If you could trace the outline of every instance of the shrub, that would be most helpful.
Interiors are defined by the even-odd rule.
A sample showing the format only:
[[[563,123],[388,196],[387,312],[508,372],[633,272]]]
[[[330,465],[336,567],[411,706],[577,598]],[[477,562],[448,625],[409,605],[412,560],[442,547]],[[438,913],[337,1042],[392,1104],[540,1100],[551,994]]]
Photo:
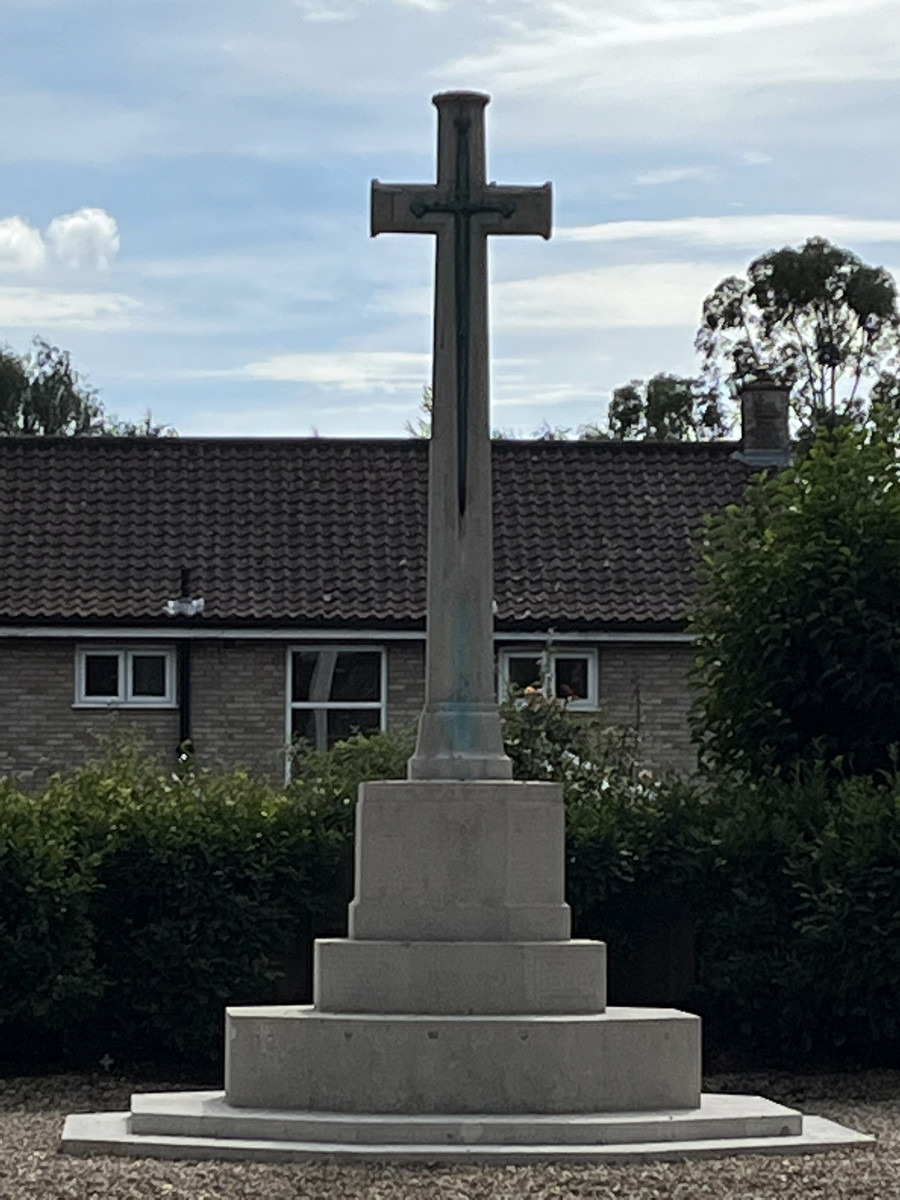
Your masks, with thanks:
[[[740,1050],[758,1061],[827,1061],[836,1057],[873,1063],[896,1061],[900,1044],[896,994],[900,963],[900,776],[836,778],[832,770],[820,763],[785,780],[774,776],[742,781],[731,778],[717,781],[709,839],[714,857],[697,890],[700,944],[700,1006],[713,1027],[716,1044]]]
[[[28,1038],[36,1054],[79,1063],[110,1053],[118,1059],[200,1064],[219,1060],[224,1005],[266,1001],[277,970],[275,964],[306,919],[327,905],[346,840],[313,806],[243,772],[184,771],[169,773],[134,745],[120,744],[69,774],[52,777],[43,793],[25,797],[6,783],[0,793],[0,898],[3,902],[0,1021]]]
[[[867,775],[890,767],[889,746],[898,739],[900,704],[900,461],[897,454],[896,418],[884,416],[866,428],[821,428],[810,450],[782,472],[752,481],[744,503],[709,519],[704,536],[701,582],[693,616],[693,630],[698,634],[696,679],[700,695],[694,712],[695,735],[711,761],[757,776],[772,769],[788,779],[797,765],[839,758],[856,774]]]
[[[402,727],[398,730],[369,736],[358,733],[324,751],[312,750],[300,744],[295,750],[292,759],[290,796],[318,819],[340,839],[352,838],[355,807],[359,784],[371,780],[405,778],[407,761],[414,750],[414,736],[411,727]]]
[[[324,901],[337,849],[311,815],[269,785],[236,770],[226,774],[190,770],[166,779],[156,770],[135,761],[126,776],[117,763],[116,784],[107,795],[107,814],[114,834],[96,874],[99,886],[93,910],[98,940],[98,963],[108,981],[95,1021],[109,1053],[147,1059],[217,1060],[221,1050],[224,1005],[265,1001],[278,959],[289,944],[305,914],[313,914]]]
[[[633,910],[649,898],[673,905],[687,896],[688,882],[702,869],[706,802],[703,792],[672,774],[658,776],[639,766],[635,739],[627,732],[572,714],[563,702],[531,693],[512,697],[502,708],[506,746],[518,778],[555,780],[563,785],[567,827],[567,898],[572,908],[574,931],[580,936],[601,937],[611,943],[611,960],[620,955],[633,957],[640,949],[633,944]]]
[[[94,927],[91,917],[98,854],[82,842],[65,809],[57,806],[49,795],[25,796],[10,779],[0,779],[0,1025],[15,1025],[20,1031],[79,1019],[102,992],[105,980],[96,972]]]

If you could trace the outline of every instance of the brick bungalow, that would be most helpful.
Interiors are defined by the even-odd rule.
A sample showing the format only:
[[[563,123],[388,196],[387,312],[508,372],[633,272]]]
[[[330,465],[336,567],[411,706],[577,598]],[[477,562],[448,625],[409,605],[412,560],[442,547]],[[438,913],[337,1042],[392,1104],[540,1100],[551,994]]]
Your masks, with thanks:
[[[240,763],[279,777],[293,736],[322,745],[354,728],[377,729],[416,719],[423,697],[427,443],[419,440],[0,438],[0,769],[39,782],[50,771],[76,763],[113,727],[136,725],[154,748],[171,755],[189,738],[201,764]],[[692,584],[692,541],[704,514],[739,500],[750,472],[784,461],[787,443],[786,396],[765,382],[743,393],[743,440],[713,443],[505,442],[494,443],[495,592],[498,689],[540,681],[578,710],[635,730],[648,766],[690,768],[693,758],[686,722],[691,647],[683,616]]]

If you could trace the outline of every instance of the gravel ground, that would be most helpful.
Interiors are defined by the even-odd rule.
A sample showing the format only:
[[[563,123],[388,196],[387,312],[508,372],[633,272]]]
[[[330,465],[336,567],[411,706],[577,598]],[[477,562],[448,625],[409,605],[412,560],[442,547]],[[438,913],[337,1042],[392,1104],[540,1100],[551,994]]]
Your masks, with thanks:
[[[721,1075],[706,1080],[705,1090],[757,1093],[878,1136],[875,1146],[796,1157],[747,1156],[713,1161],[621,1166],[429,1167],[183,1163],[103,1157],[84,1159],[61,1156],[57,1151],[64,1117],[69,1112],[125,1109],[132,1091],[168,1090],[167,1083],[101,1077],[65,1076],[0,1079],[0,1198],[55,1200],[153,1200],[157,1197],[197,1200],[413,1200],[423,1197],[457,1200],[554,1200],[625,1197],[631,1200],[692,1200],[700,1198],[755,1200],[772,1197],[794,1200],[897,1200],[900,1195],[900,1071],[871,1071],[845,1075],[793,1076],[785,1074]]]

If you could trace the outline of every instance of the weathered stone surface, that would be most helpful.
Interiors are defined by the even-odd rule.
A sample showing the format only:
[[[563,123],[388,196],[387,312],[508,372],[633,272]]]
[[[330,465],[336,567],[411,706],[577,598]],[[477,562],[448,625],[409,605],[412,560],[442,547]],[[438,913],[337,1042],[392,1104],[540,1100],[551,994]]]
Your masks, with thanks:
[[[234,1109],[220,1092],[133,1096],[131,1113],[81,1114],[67,1118],[61,1150],[75,1155],[104,1154],[195,1160],[221,1159],[284,1162],[324,1159],[341,1162],[366,1162],[527,1164],[541,1162],[595,1162],[614,1163],[711,1158],[747,1154],[802,1154],[869,1145],[875,1140],[820,1117],[800,1117],[795,1111],[754,1096],[703,1095],[697,1110],[574,1116],[493,1117],[485,1114],[457,1117],[403,1115],[390,1117]]]
[[[559,941],[570,936],[570,911],[564,900],[564,812],[561,788],[551,783],[398,781],[361,784],[356,820],[356,895],[350,907],[350,937],[356,939],[446,941]]]
[[[585,1113],[697,1107],[700,1094],[700,1020],[695,1016],[668,1009],[607,1009],[605,1013],[585,1016],[441,1016],[319,1013],[311,1006],[269,1006],[226,1010],[226,1095],[233,1106],[361,1113]]]
[[[493,580],[489,388],[487,237],[492,234],[551,235],[551,185],[535,188],[498,186],[486,181],[484,111],[490,98],[480,93],[450,92],[433,97],[438,111],[437,183],[389,185],[372,182],[371,232],[378,233],[428,233],[436,236],[432,438],[430,447],[426,694],[416,751],[409,764],[410,779],[510,779],[511,765],[504,752],[493,679]]]
[[[342,939],[320,939],[315,943],[314,1006],[318,1011],[354,1013],[363,1012],[458,1015],[489,1014],[582,1014],[603,1012],[606,1002],[605,943],[582,940],[551,942],[373,941]]]

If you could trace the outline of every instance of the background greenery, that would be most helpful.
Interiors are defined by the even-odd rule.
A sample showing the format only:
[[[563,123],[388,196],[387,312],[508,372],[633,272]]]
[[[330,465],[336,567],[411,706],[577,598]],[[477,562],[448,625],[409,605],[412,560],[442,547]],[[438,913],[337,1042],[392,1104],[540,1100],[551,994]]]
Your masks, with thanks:
[[[821,427],[810,447],[782,472],[754,479],[743,503],[708,519],[702,540],[701,584],[691,626],[698,636],[694,733],[711,761],[755,775],[770,769],[787,776],[800,764],[839,759],[845,768],[863,775],[892,767],[892,746],[900,736],[900,477],[896,415],[883,412],[863,427]]]
[[[240,772],[169,771],[127,744],[28,795],[7,780],[0,783],[0,1033],[4,1059],[32,1066],[95,1066],[108,1055],[119,1065],[168,1065],[191,1071],[220,1069],[224,1005],[309,998],[301,984],[285,996],[286,953],[297,940],[339,931],[349,893],[353,798],[360,779],[402,775],[409,734],[352,740],[302,760],[287,792]],[[568,889],[576,935],[607,939],[611,952],[640,972],[641,913],[669,925],[688,912],[695,941],[696,979],[684,1001],[702,1014],[712,1056],[754,1065],[896,1064],[900,1042],[894,983],[900,975],[900,780],[897,775],[842,777],[820,765],[786,779],[771,774],[751,782],[730,775],[685,781],[641,772],[620,736],[573,718],[556,702],[533,697],[504,706],[509,749],[519,775],[560,779],[566,792]],[[643,1002],[667,1003],[670,997],[648,995]]]

